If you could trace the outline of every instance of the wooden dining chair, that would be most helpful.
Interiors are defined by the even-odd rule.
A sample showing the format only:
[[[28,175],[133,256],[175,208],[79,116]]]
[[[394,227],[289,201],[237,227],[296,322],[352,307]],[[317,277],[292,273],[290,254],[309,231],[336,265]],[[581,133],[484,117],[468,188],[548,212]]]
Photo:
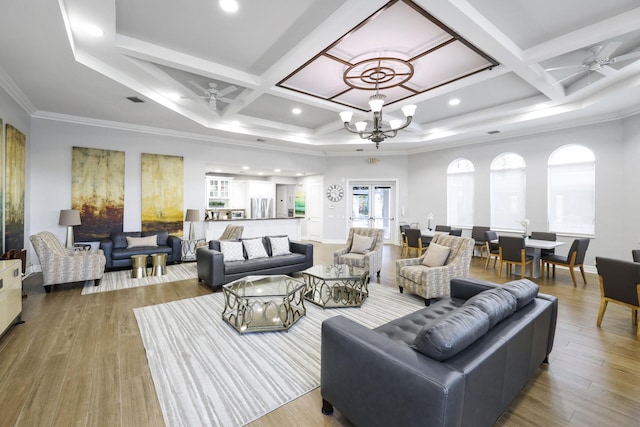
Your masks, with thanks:
[[[535,240],[556,241],[557,239],[557,234],[552,232],[540,232],[532,231],[530,237],[530,238]],[[541,258],[543,259],[547,256],[555,255],[555,249],[541,249]]]
[[[427,248],[423,247],[422,240],[422,234],[420,229],[414,228],[405,228],[405,233],[407,241],[406,254],[407,258],[409,255],[409,251],[417,251],[417,257],[420,257]]]
[[[451,231],[451,227],[446,225],[436,225],[435,227],[435,231],[440,232],[449,232]]]
[[[499,236],[499,258],[500,262],[499,267],[498,277],[501,277],[503,263],[506,263],[506,274],[511,274],[513,265],[519,265],[521,269],[521,278],[524,278],[526,266],[530,265],[530,273],[529,277],[533,278],[533,255],[527,255],[525,249],[525,240],[523,237],[503,236]]]
[[[400,231],[401,243],[401,257],[403,257],[407,247],[407,240],[405,232],[406,229],[410,228],[410,224],[401,224],[399,227]]]
[[[555,269],[556,265],[564,266],[569,268],[570,273],[574,286],[577,286],[574,270],[575,267],[579,267],[585,286],[587,281],[583,265],[586,253],[590,242],[590,238],[580,238],[574,240],[570,249],[566,256],[556,255],[547,256],[542,259],[542,267],[541,274],[542,276],[546,265],[547,270],[547,277],[549,273],[549,269],[553,266],[553,272],[552,276],[555,277]]]
[[[611,302],[625,306],[631,309],[632,319],[632,324],[636,326],[636,336],[640,339],[640,328],[638,324],[637,314],[640,309],[640,264],[636,262],[600,257],[596,257],[596,265],[600,283],[601,301],[597,319],[597,326],[600,327],[609,301]]]
[[[488,269],[489,262],[493,257],[494,261],[493,267],[495,268],[497,262],[499,258],[499,244],[492,242],[499,239],[495,231],[487,230],[484,234],[483,240],[485,244],[485,250],[487,254],[487,257],[485,265],[485,269]]]
[[[490,227],[484,226],[473,226],[471,232],[471,237],[475,240],[474,249],[477,248],[479,252],[479,255],[482,259],[485,249],[486,251],[486,247],[485,232],[490,231]],[[496,247],[497,250],[497,244]]]

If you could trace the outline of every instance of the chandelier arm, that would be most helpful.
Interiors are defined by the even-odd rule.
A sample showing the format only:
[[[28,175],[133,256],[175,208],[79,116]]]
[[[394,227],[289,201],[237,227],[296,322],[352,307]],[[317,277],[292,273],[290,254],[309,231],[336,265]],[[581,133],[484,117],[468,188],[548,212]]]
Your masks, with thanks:
[[[352,133],[358,134],[362,134],[356,129],[351,127],[352,126],[348,123],[350,122],[344,122],[344,128],[348,131]]]

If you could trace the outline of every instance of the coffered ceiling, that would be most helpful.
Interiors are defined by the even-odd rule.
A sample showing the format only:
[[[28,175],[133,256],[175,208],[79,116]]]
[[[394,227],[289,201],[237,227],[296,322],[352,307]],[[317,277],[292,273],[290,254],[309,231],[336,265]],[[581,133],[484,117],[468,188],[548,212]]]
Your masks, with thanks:
[[[637,0],[535,0],[382,1],[378,0],[238,0],[239,10],[231,15],[221,10],[217,0],[58,0],[5,1],[0,16],[0,86],[35,117],[175,133],[207,141],[326,155],[415,153],[463,144],[482,143],[513,135],[623,117],[640,112],[640,6]],[[418,105],[412,125],[379,146],[344,131],[337,113],[349,109],[357,121],[370,119],[367,102],[375,85],[361,86],[372,64],[392,74],[387,88],[379,84],[380,93],[387,95],[383,119],[403,118],[400,108],[408,104]],[[104,31],[100,37],[88,34],[87,23]],[[135,97],[145,102],[133,103],[126,97]]]

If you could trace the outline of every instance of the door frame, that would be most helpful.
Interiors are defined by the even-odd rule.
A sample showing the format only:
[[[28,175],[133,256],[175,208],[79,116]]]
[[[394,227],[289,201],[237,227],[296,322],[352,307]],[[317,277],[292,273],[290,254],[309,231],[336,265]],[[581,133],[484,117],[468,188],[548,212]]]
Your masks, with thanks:
[[[352,186],[355,185],[384,186],[392,186],[394,193],[392,197],[394,205],[390,211],[391,215],[390,222],[390,238],[384,240],[384,244],[395,244],[397,241],[399,230],[398,226],[399,210],[399,179],[395,178],[350,178],[346,180],[346,189],[345,193],[348,198],[346,204],[347,204],[346,209],[347,214],[345,224],[345,230],[347,235],[352,225],[350,219],[352,211]]]

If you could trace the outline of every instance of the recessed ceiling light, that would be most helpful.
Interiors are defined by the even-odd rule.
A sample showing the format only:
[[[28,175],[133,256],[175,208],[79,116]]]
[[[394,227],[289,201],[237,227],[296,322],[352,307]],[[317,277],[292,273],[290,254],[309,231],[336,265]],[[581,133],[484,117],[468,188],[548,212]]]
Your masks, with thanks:
[[[292,111],[293,114],[297,115],[301,114],[302,110],[299,108],[293,108]]]
[[[180,94],[176,92],[169,92],[164,94],[166,95],[166,96],[169,100],[174,101],[178,101],[182,98]]]
[[[301,176],[304,174],[300,173],[296,173],[296,176]]]
[[[221,169],[215,169],[214,172],[218,173],[222,172]]]
[[[278,173],[281,172],[281,169],[274,169],[274,172]]]
[[[242,169],[245,170],[249,170],[250,169],[249,166],[242,166]]]
[[[236,12],[238,10],[239,6],[236,0],[220,0],[219,3],[220,6],[225,12],[232,13]]]
[[[454,98],[448,101],[450,106],[455,106],[460,104],[460,99]]]
[[[265,174],[262,172],[258,172],[258,176],[259,174],[260,176]]]

